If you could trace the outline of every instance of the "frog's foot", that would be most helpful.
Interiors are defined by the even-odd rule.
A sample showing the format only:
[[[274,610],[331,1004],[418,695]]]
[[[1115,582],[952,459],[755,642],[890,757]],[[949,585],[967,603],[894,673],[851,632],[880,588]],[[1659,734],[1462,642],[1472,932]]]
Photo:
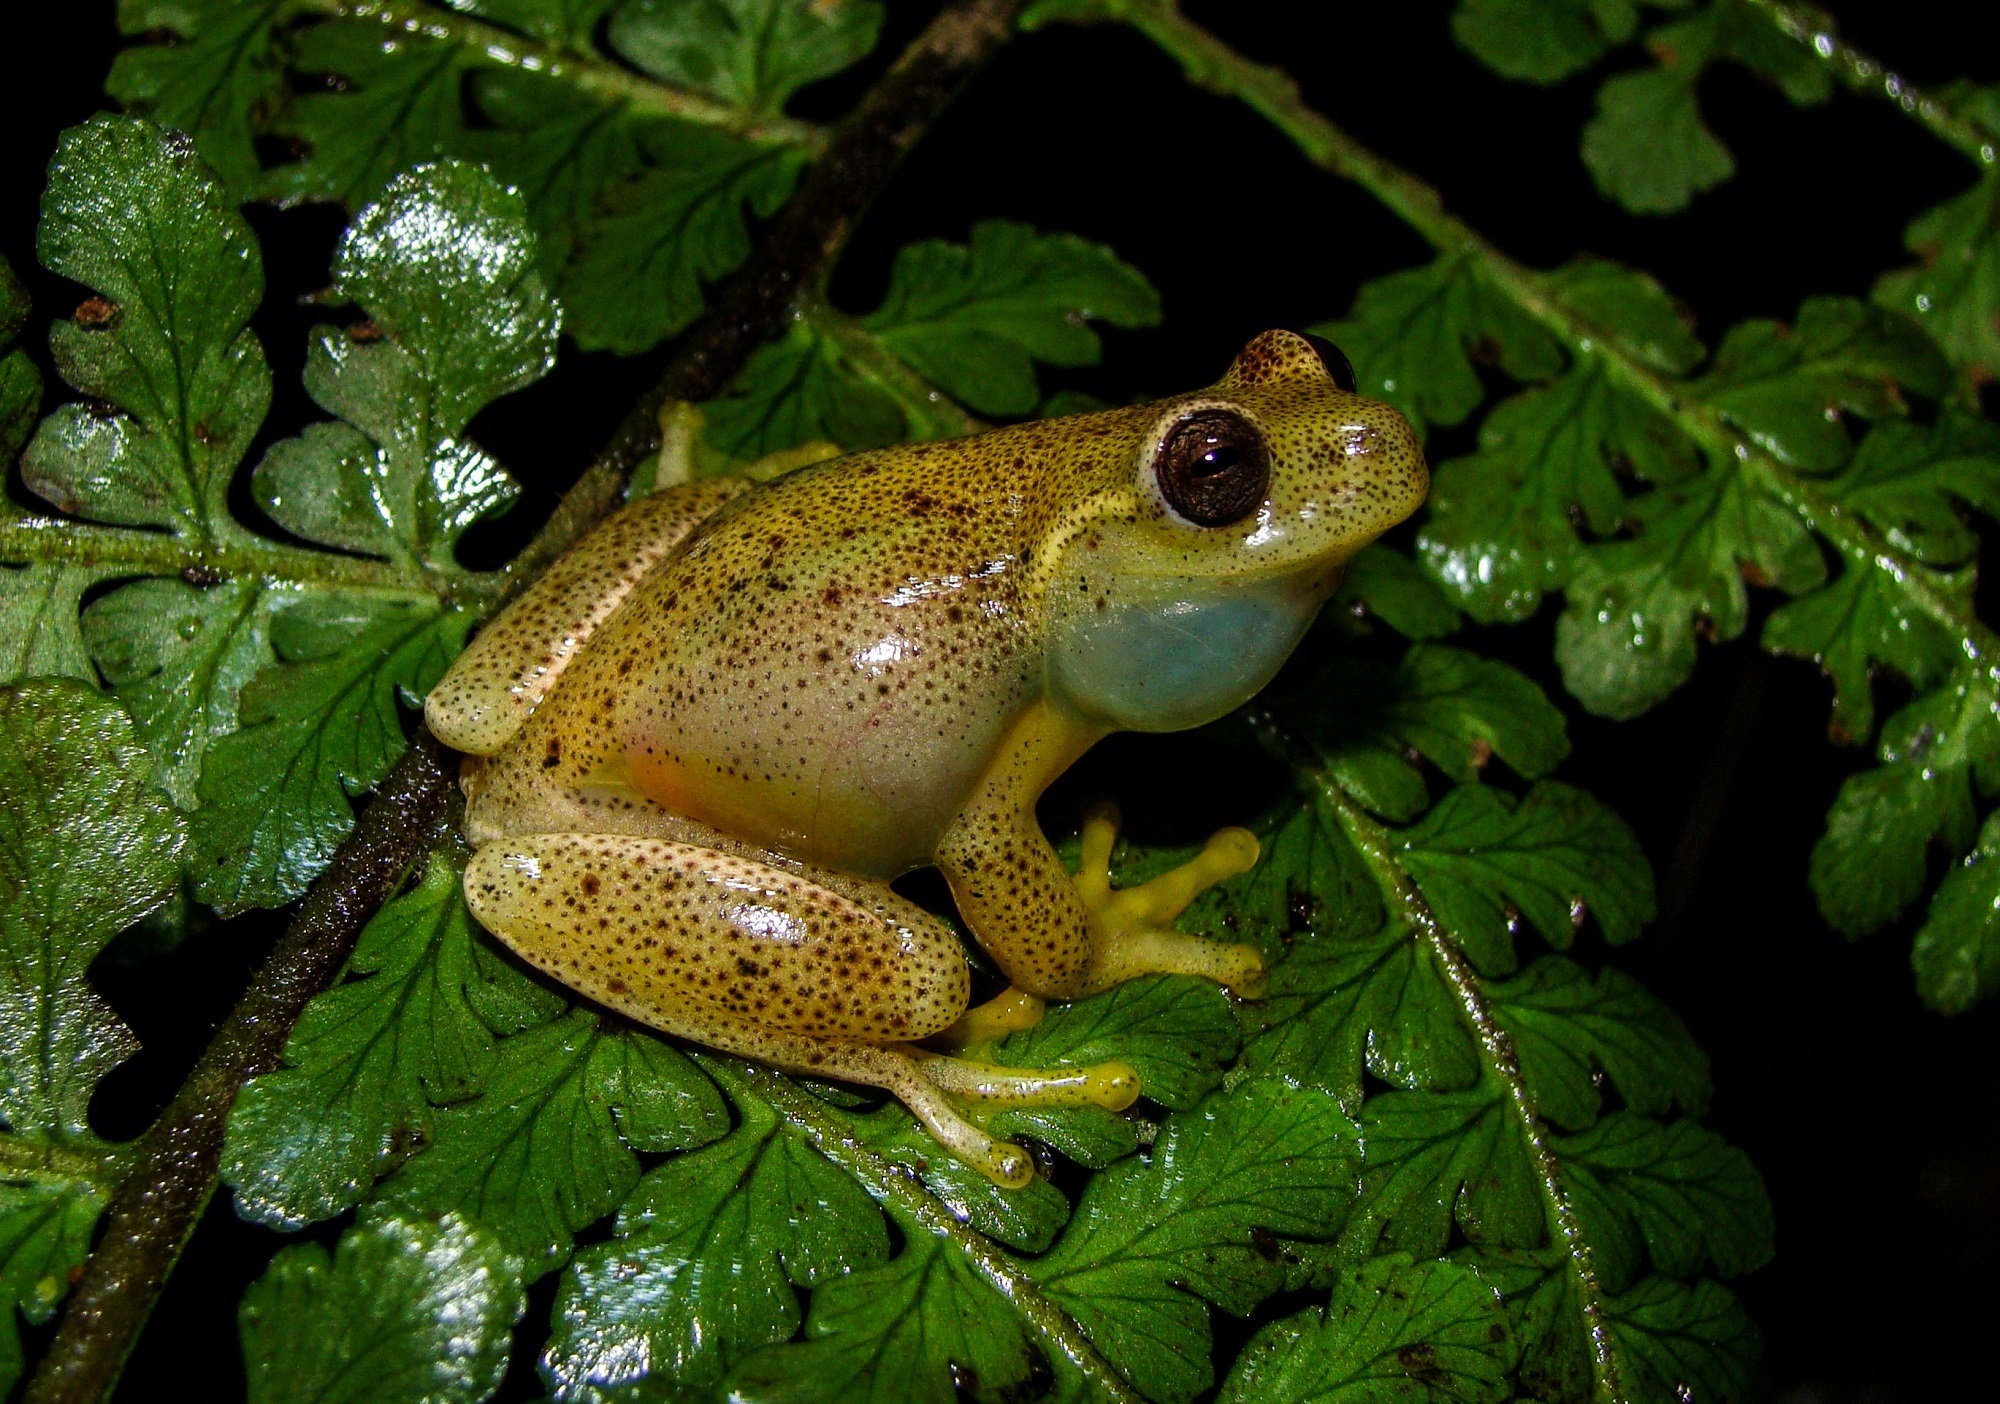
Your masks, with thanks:
[[[1121,818],[1114,805],[1097,805],[1085,818],[1082,834],[1082,862],[1074,881],[1096,937],[1091,986],[1100,990],[1146,973],[1191,974],[1211,979],[1243,998],[1261,998],[1269,984],[1262,956],[1254,947],[1187,935],[1171,929],[1171,923],[1207,888],[1252,869],[1259,855],[1259,840],[1245,828],[1225,828],[1215,833],[1200,853],[1179,867],[1133,888],[1112,889],[1109,868]]]
[[[910,1048],[907,1055],[927,1089],[892,1088],[937,1140],[1004,1188],[1019,1188],[1033,1177],[1033,1163],[1021,1146],[992,1138],[976,1123],[1005,1108],[1057,1108],[1094,1106],[1121,1112],[1138,1099],[1140,1076],[1130,1064],[1116,1060],[1080,1068],[1033,1069],[1008,1067]],[[973,1102],[969,1118],[955,1102]]]
[[[1046,1002],[1038,996],[1011,987],[993,999],[967,1011],[952,1025],[926,1041],[926,1045],[943,1052],[952,1052],[996,1041],[1010,1033],[1032,1028],[1040,1022],[1046,1011]]]

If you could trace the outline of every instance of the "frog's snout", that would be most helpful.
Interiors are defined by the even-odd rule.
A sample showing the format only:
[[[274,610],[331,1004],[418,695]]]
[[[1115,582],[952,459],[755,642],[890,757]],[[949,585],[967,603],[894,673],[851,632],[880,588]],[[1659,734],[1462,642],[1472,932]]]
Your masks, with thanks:
[[[1428,496],[1430,477],[1421,442],[1409,422],[1393,407],[1371,401],[1365,411],[1340,428],[1332,459],[1345,464],[1342,504],[1357,535],[1368,541],[1412,516]]]

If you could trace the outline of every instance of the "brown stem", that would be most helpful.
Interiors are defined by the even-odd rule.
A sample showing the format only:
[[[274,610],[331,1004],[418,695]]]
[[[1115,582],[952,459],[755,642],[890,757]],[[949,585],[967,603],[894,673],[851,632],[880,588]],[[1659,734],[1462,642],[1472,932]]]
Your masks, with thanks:
[[[168,1109],[142,1140],[132,1169],[107,1210],[104,1234],[69,1300],[51,1347],[22,1395],[22,1404],[89,1404],[106,1398],[213,1189],[229,1112],[244,1081],[274,1067],[304,1005],[338,975],[364,926],[429,848],[449,801],[454,769],[448,753],[420,727],[417,738],[361,815],[355,831],[316,881],[287,931]],[[522,587],[616,505],[633,470],[660,447],[659,412],[668,401],[712,399],[786,320],[800,296],[824,278],[855,221],[967,78],[1007,40],[1025,0],[959,0],[945,8],[833,132],[826,149],[748,262],[718,293],[707,313],[683,335],[662,376],[509,570],[510,591]]]

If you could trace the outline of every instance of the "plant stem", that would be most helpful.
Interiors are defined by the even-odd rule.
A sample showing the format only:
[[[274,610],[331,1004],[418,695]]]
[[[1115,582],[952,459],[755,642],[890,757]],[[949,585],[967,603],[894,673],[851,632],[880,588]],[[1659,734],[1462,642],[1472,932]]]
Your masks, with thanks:
[[[125,575],[178,576],[192,580],[252,578],[279,585],[372,592],[451,603],[479,604],[499,590],[498,575],[436,574],[391,563],[245,537],[198,546],[166,533],[91,524],[53,517],[22,515],[0,520],[0,560],[12,564],[56,564],[100,571],[106,577]]]
[[[637,111],[720,127],[753,140],[798,145],[815,154],[824,148],[828,136],[823,128],[777,115],[764,116],[704,94],[641,75],[615,63],[578,53],[561,51],[523,36],[419,0],[302,0],[301,8],[336,18],[376,21],[393,30],[454,43],[477,54],[489,63],[558,78],[594,95],[628,104]]]
[[[228,1116],[243,1082],[275,1064],[305,1004],[341,971],[362,928],[439,838],[436,825],[449,808],[456,766],[422,726],[304,900],[288,929],[168,1109],[146,1134],[106,1216],[104,1232],[65,1308],[54,1339],[21,1397],[24,1404],[93,1404],[106,1398],[214,1187]],[[824,152],[757,250],[680,340],[663,374],[484,604],[490,614],[615,506],[632,471],[660,446],[659,412],[669,400],[713,398],[830,268],[854,222],[964,82],[1007,41],[1025,0],[959,0],[946,6],[833,131]]]
[[[1138,1404],[1138,1397],[1096,1349],[1078,1323],[1049,1298],[1021,1264],[957,1218],[908,1168],[891,1161],[856,1137],[826,1106],[783,1075],[760,1066],[729,1060],[723,1066],[801,1132],[823,1156],[855,1178],[879,1202],[899,1209],[924,1230],[952,1245],[994,1289],[1010,1302],[1042,1340],[1065,1359],[1107,1399]],[[704,1066],[713,1067],[718,1060],[703,1058]]]
[[[1818,8],[1785,0],[1743,0],[1762,13],[1775,28],[1823,61],[1837,81],[1854,93],[1885,99],[1942,141],[1961,152],[1983,170],[1993,170],[2000,157],[1995,138],[1933,95],[1922,92],[1876,59],[1842,39],[1832,15]]]
[[[1623,1404],[1625,1397],[1589,1244],[1563,1181],[1561,1164],[1548,1143],[1546,1129],[1521,1072],[1511,1039],[1496,1019],[1476,973],[1398,859],[1394,837],[1328,775],[1311,754],[1265,713],[1252,717],[1252,728],[1262,746],[1320,790],[1380,889],[1389,908],[1416,940],[1429,949],[1440,975],[1453,994],[1460,1016],[1482,1051],[1487,1068],[1504,1090],[1532,1159],[1550,1230],[1564,1248],[1576,1285],[1577,1303],[1589,1341],[1595,1395],[1600,1404]]]
[[[1548,278],[1508,257],[1446,209],[1438,190],[1374,153],[1302,100],[1295,82],[1281,70],[1250,61],[1180,14],[1168,0],[1108,0],[1107,8],[1178,60],[1190,81],[1243,102],[1271,122],[1314,164],[1364,188],[1441,253],[1468,258],[1487,282],[1563,342],[1573,355],[1599,360],[1613,382],[1675,423],[1717,463],[1735,463],[1758,486],[1785,505],[1855,568],[1882,570],[1917,610],[1955,634],[1965,654],[1992,680],[2000,683],[2000,636],[1978,618],[1971,604],[1938,587],[1930,573],[1812,481],[1787,468],[1737,433],[1719,412],[1687,395],[1684,387],[1634,357],[1564,302]]]

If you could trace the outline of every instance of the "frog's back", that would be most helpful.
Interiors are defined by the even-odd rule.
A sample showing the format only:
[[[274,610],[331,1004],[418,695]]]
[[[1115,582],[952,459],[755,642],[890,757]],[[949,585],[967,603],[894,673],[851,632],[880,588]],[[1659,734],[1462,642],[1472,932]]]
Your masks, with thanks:
[[[1091,456],[1078,460],[1074,419],[1059,435],[1034,424],[966,440],[862,454],[801,470],[730,505],[612,615],[523,734],[519,750],[551,781],[592,803],[629,804],[632,796],[755,845],[858,873],[889,874],[926,862],[1014,719],[1041,688],[1042,655],[1033,556],[1050,529],[1050,505],[1072,500]],[[1107,463],[1126,415],[1102,415]]]

